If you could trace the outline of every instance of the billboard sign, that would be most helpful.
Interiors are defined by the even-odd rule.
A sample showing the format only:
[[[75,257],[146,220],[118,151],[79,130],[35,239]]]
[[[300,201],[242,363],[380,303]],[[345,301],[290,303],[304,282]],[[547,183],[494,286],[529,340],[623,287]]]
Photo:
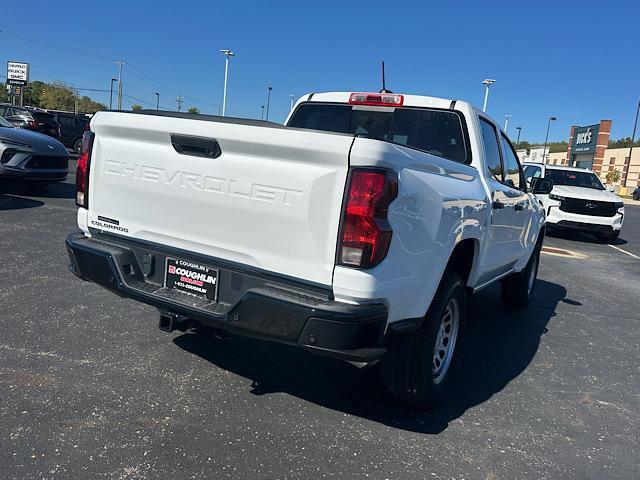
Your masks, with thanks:
[[[575,154],[580,153],[595,153],[599,129],[599,124],[574,128],[573,136],[571,144],[571,153]]]
[[[7,64],[7,84],[10,85],[27,86],[29,79],[29,63],[16,62],[8,61]]]

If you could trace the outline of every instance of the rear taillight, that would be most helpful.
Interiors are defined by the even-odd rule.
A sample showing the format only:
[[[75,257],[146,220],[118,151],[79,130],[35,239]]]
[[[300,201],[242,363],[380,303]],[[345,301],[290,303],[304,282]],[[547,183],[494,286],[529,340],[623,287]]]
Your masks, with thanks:
[[[349,181],[349,187],[341,223],[340,243],[338,250],[338,263],[342,265],[363,268],[370,268],[379,264],[387,255],[392,235],[392,231],[387,219],[388,206],[397,197],[397,177],[394,172],[380,169],[361,169],[357,168],[351,170]]]
[[[89,174],[91,156],[94,138],[94,133],[90,131],[85,131],[83,135],[81,151],[78,157],[76,175],[76,204],[81,207],[88,208],[88,196]]]
[[[36,120],[32,120],[28,122],[30,128],[34,128],[34,129],[38,128],[39,123]]]
[[[380,93],[351,93],[349,100],[349,104],[380,106],[403,106],[404,95]]]

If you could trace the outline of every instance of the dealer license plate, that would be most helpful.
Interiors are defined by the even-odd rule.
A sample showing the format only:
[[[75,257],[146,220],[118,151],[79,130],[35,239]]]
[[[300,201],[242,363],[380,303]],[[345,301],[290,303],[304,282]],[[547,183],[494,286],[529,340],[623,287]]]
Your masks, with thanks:
[[[219,270],[208,266],[185,260],[167,258],[166,262],[165,279],[165,287],[173,289],[199,297],[205,298],[215,302],[217,298]]]

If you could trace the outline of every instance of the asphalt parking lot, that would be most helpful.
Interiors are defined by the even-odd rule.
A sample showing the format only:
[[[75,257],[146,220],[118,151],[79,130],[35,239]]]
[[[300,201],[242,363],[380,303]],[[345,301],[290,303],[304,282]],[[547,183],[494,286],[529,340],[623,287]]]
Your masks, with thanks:
[[[544,245],[578,253],[577,257],[543,254],[534,305],[523,312],[502,306],[496,287],[484,291],[473,300],[464,353],[466,374],[443,405],[429,413],[412,412],[383,398],[367,374],[349,365],[279,345],[208,332],[167,334],[158,330],[155,309],[119,298],[68,273],[63,237],[75,228],[74,175],[66,182],[35,193],[4,184],[0,193],[0,467],[4,479],[47,478],[113,478],[426,479],[640,479],[640,206],[628,206],[624,229],[615,249],[580,234],[549,236]]]

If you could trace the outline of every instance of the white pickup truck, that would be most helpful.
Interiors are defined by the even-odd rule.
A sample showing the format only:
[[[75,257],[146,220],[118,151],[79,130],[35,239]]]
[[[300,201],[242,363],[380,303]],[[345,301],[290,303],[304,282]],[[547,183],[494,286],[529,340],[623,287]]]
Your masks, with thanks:
[[[73,273],[122,295],[159,308],[161,328],[169,331],[204,324],[277,342],[295,345],[313,352],[363,364],[379,363],[383,386],[396,398],[416,406],[430,406],[442,395],[455,373],[468,295],[501,279],[503,301],[522,307],[528,303],[535,281],[544,229],[544,213],[532,192],[549,193],[550,181],[537,178],[529,189],[511,143],[494,121],[466,102],[411,95],[339,92],[307,94],[297,102],[285,125],[249,120],[167,112],[98,112],[91,121],[91,131],[85,134],[77,171],[78,231],[65,239]]]

